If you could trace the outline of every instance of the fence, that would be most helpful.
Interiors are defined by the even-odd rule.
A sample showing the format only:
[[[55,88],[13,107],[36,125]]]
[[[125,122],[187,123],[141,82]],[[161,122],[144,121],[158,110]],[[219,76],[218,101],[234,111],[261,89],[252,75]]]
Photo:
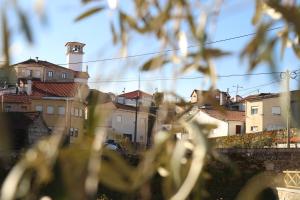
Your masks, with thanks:
[[[300,189],[300,171],[283,171],[284,175],[284,181],[286,185],[286,187],[291,188],[293,188]]]

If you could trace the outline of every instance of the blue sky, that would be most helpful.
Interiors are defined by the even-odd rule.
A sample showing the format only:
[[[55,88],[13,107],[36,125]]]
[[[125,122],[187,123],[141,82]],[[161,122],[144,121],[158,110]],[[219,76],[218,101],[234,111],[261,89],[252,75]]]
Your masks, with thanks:
[[[69,41],[78,41],[86,44],[85,49],[84,61],[104,59],[107,58],[119,57],[118,50],[119,46],[113,46],[108,22],[114,17],[114,13],[110,11],[106,11],[79,22],[75,23],[73,19],[88,8],[75,0],[49,0],[45,2],[48,16],[48,21],[46,25],[41,25],[33,12],[30,12],[30,21],[34,29],[35,42],[32,46],[25,42],[23,35],[19,34],[15,34],[12,41],[11,51],[12,55],[12,63],[18,62],[38,56],[42,60],[46,60],[58,64],[62,64],[66,63],[65,49],[65,43]],[[138,88],[138,81],[133,81],[138,79],[138,69],[141,64],[151,57],[144,56],[136,58],[125,59],[101,62],[89,63],[90,83],[90,87],[98,89],[102,91],[120,94],[123,90],[130,91],[134,90]],[[212,35],[210,35],[210,40],[215,41],[255,32],[255,30],[251,23],[251,19],[254,8],[254,1],[250,0],[242,0],[238,1],[225,1],[224,8],[221,12],[217,23]],[[168,65],[164,69],[152,72],[140,73],[141,81],[140,88],[145,91],[151,93],[155,92],[156,88],[160,91],[166,90],[176,92],[186,99],[189,97],[193,89],[205,89],[208,85],[207,79],[180,80],[174,81],[152,80],[157,78],[172,77],[173,65]],[[251,37],[242,38],[214,44],[213,47],[217,47],[232,52],[232,55],[215,61],[218,75],[239,74],[247,73],[247,63],[240,61],[238,53]],[[276,84],[246,90],[249,88],[272,82],[274,77],[267,75],[261,75],[263,76],[223,78],[218,80],[217,85],[219,89],[226,91],[228,87],[233,96],[236,90],[232,86],[238,84],[242,86],[240,95],[245,95],[251,92],[255,93],[258,88],[262,92],[278,92],[281,88]],[[157,43],[153,38],[133,35],[129,48],[128,54],[131,55],[159,51]],[[288,49],[283,60],[278,59],[279,72],[288,69],[299,69],[298,61],[290,49]],[[22,0],[22,6],[24,10],[32,11],[32,3],[35,0]],[[253,72],[269,72],[268,66],[261,66]],[[107,79],[118,80],[134,80],[130,82],[99,82]],[[184,77],[194,77],[201,76],[201,74],[193,72],[182,75]],[[297,84],[296,80],[291,80],[292,89],[297,89]],[[12,15],[10,19],[14,25],[14,18]],[[188,45],[194,45],[190,41]]]

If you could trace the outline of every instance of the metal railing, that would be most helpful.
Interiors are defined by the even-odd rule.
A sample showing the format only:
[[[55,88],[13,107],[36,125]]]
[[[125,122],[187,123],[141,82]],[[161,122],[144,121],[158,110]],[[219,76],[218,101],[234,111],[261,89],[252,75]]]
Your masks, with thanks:
[[[284,175],[284,180],[286,187],[293,188],[295,188],[300,189],[300,171],[283,171]]]

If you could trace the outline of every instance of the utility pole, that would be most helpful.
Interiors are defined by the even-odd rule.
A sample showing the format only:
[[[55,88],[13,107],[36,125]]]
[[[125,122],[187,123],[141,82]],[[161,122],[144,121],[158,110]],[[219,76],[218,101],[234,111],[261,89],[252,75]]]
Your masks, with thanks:
[[[136,98],[136,102],[135,115],[135,120],[134,135],[134,142],[135,148],[137,151],[137,128],[138,112],[138,105],[139,107],[138,103],[140,94],[140,73],[139,71],[138,85],[138,89]]]
[[[294,79],[298,76],[297,75],[294,71],[292,72],[291,73],[288,69],[286,72],[282,72],[280,73],[280,77],[281,79],[285,79],[286,83],[285,82],[286,88],[286,95],[287,99],[286,106],[286,110],[287,114],[286,118],[287,140],[287,148],[290,148],[290,120],[291,108],[290,93],[289,95],[290,89],[290,79]]]

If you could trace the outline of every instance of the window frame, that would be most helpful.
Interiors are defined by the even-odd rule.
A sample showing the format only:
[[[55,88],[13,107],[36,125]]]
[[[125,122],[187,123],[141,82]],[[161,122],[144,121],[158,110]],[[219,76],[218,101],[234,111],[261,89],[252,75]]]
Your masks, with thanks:
[[[47,114],[54,114],[54,106],[48,105],[47,106],[47,111],[46,109]],[[49,112],[49,108],[52,108],[52,112]]]
[[[35,111],[39,112],[43,112],[43,106],[41,105],[35,105]],[[42,108],[40,110],[36,108],[38,107]]]
[[[63,79],[67,79],[67,73],[65,72],[64,71],[61,75],[62,80]]]
[[[66,111],[66,108],[63,106],[58,106],[58,114],[61,115],[65,115]],[[63,113],[61,113],[61,108],[63,108]]]
[[[52,78],[53,78],[54,74],[54,72],[52,71],[48,71],[47,73],[47,77]]]
[[[251,126],[250,129],[252,132],[257,132],[258,130],[258,126]]]
[[[271,111],[273,116],[274,115],[281,115],[281,107],[279,106],[272,106]],[[279,108],[279,112],[278,113],[274,112],[273,108]]]
[[[251,115],[257,115],[258,113],[258,106],[251,106]],[[252,112],[255,111],[256,110],[256,112]]]

